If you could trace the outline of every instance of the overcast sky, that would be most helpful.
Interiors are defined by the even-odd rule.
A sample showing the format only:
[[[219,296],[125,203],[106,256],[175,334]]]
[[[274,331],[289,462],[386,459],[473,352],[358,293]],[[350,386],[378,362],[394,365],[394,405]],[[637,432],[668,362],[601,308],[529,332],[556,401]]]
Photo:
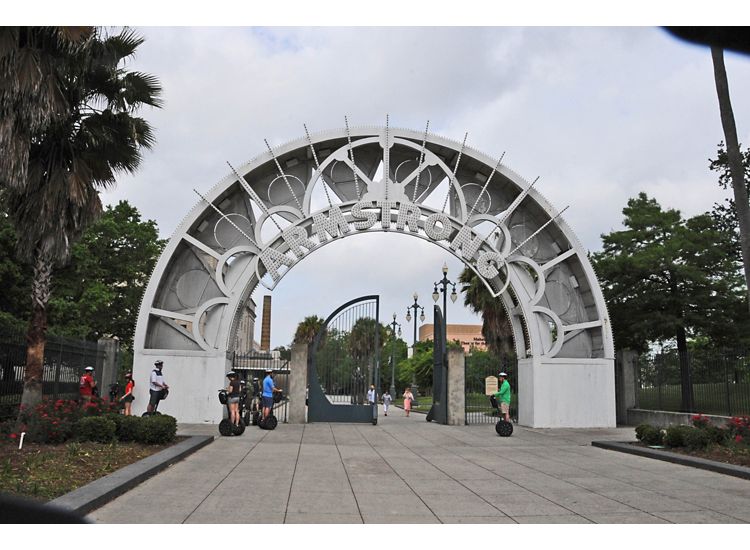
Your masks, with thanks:
[[[108,204],[127,198],[146,218],[157,220],[162,236],[170,236],[197,200],[193,188],[205,193],[228,173],[227,161],[236,166],[265,151],[264,137],[273,145],[304,137],[303,123],[312,131],[343,127],[345,114],[352,125],[383,125],[388,113],[391,125],[422,131],[429,118],[431,131],[460,142],[468,131],[467,144],[496,158],[506,151],[504,163],[528,180],[541,177],[536,186],[558,209],[571,205],[564,217],[588,250],[600,249],[600,235],[621,227],[621,211],[627,200],[642,191],[688,216],[703,212],[726,196],[707,167],[722,136],[709,48],[686,44],[655,27],[333,28],[253,28],[137,27],[146,39],[129,67],[157,75],[164,87],[165,108],[141,113],[155,126],[157,143],[135,176],[119,178],[117,189],[103,196]],[[272,346],[289,344],[299,319],[312,313],[325,317],[342,302],[364,294],[381,294],[381,321],[389,321],[395,311],[411,344],[412,327],[403,317],[416,289],[431,321],[432,285],[447,260],[453,280],[462,269],[459,261],[421,239],[392,235],[364,235],[331,244],[299,263],[273,291]],[[726,62],[740,142],[750,144],[750,58],[726,53]],[[459,304],[448,308],[448,322],[481,322]],[[259,307],[266,290],[261,287],[253,296]]]

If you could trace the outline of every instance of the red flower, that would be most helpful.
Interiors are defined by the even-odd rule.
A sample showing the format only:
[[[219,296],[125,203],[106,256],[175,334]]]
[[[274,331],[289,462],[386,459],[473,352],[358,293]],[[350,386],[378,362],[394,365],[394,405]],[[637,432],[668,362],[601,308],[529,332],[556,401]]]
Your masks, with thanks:
[[[17,439],[18,435],[15,433],[11,433],[9,437],[12,439]]]
[[[743,441],[743,437],[741,435],[737,435],[736,437],[735,435],[735,442],[739,443]]]

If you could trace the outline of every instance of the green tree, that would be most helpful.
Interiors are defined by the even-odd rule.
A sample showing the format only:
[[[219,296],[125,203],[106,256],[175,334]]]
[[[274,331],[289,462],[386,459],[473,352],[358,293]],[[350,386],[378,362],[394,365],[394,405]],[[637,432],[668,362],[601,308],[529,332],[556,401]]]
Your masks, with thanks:
[[[470,268],[465,268],[459,277],[459,282],[463,284],[461,290],[464,294],[464,305],[482,316],[482,333],[489,351],[498,356],[515,356],[512,327],[508,315],[502,302],[499,298],[493,297],[481,279]]]
[[[125,70],[124,64],[144,41],[132,31],[126,29],[113,36],[105,36],[97,30],[55,65],[55,72],[67,109],[31,137],[26,182],[23,188],[7,188],[8,205],[17,234],[17,251],[21,260],[29,262],[33,266],[32,288],[32,309],[27,337],[28,346],[22,404],[31,405],[41,400],[41,379],[53,269],[69,262],[73,244],[88,226],[100,216],[102,209],[99,192],[114,185],[118,172],[135,172],[140,163],[142,149],[152,147],[154,140],[149,123],[134,114],[144,105],[159,107],[161,89],[157,80],[149,75]]]
[[[727,165],[734,197],[734,205],[739,231],[739,240],[744,270],[744,274],[748,308],[750,308],[750,204],[748,200],[748,191],[745,179],[746,169],[743,165],[743,158],[737,136],[737,132],[731,103],[722,47],[711,46],[711,50],[717,94],[720,110],[720,116],[725,137]]]
[[[126,201],[121,201],[115,206],[108,206],[101,218],[90,227],[73,247],[70,264],[56,273],[52,288],[52,294],[49,304],[49,324],[58,331],[79,337],[93,340],[103,337],[117,337],[124,348],[132,349],[134,330],[143,293],[149,277],[166,242],[159,238],[156,222],[152,220],[143,221],[137,209]]]
[[[704,214],[685,220],[676,209],[663,210],[656,200],[641,192],[637,198],[630,199],[623,211],[625,229],[602,236],[604,250],[591,256],[608,302],[617,347],[646,351],[652,342],[675,340],[679,354],[683,409],[691,410],[690,378],[687,359],[687,340],[690,335],[705,334],[717,338],[738,337],[740,328],[732,317],[740,300],[736,294],[737,276],[732,260],[726,253],[723,244],[729,236],[719,230],[710,215]]]
[[[93,33],[93,27],[20,27],[6,26],[0,28],[0,152],[0,185],[20,189],[26,187],[29,164],[29,151],[32,141],[54,118],[68,109],[67,98],[63,92],[59,65],[65,63],[70,55],[78,49],[83,41]]]
[[[315,315],[305,317],[298,325],[293,340],[293,344],[304,343],[308,345],[312,344],[316,335],[324,326],[325,320]]]
[[[8,213],[2,191],[0,191],[0,289],[0,311],[5,313],[15,319],[21,321],[27,320],[29,311],[29,295],[32,272],[31,268],[26,264],[19,262],[15,259],[15,249],[17,240],[16,232]]]
[[[397,367],[399,387],[399,391],[412,384],[412,380],[415,380],[420,389],[424,390],[432,387],[433,379],[433,341],[415,342],[413,356],[400,362]]]

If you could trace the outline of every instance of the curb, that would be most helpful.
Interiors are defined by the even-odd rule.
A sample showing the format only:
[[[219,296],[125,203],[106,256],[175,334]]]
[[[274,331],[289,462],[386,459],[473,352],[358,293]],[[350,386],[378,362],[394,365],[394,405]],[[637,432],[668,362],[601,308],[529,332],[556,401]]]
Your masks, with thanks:
[[[77,489],[50,501],[47,505],[83,516],[113,500],[144,481],[210,443],[214,441],[214,436],[192,436],[185,440],[159,452],[127,466]]]
[[[674,463],[750,480],[750,468],[728,464],[696,457],[691,457],[676,453],[635,446],[629,443],[605,441],[594,441],[590,444],[595,447],[641,456]]]

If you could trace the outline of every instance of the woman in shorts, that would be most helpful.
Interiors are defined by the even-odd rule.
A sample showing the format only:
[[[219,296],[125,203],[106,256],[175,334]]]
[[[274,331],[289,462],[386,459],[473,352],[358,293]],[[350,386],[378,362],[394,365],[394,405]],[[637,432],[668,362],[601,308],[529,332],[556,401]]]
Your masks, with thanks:
[[[233,425],[238,426],[240,422],[239,406],[240,394],[240,383],[239,376],[233,370],[226,374],[230,381],[228,387],[226,388],[230,415],[230,421]]]
[[[125,378],[127,381],[125,389],[125,393],[120,399],[124,406],[124,415],[129,416],[132,414],[131,409],[134,398],[133,392],[134,388],[134,382],[132,378],[132,373],[129,372],[125,374]]]

